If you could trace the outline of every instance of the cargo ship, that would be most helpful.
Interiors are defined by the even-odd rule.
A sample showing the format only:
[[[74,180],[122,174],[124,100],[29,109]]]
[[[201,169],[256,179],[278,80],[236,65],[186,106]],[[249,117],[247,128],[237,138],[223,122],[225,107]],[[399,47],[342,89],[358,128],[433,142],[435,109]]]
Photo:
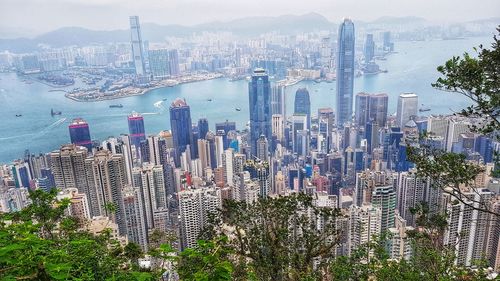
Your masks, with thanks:
[[[121,104],[112,104],[114,105],[109,105],[109,108],[121,108],[124,106]]]

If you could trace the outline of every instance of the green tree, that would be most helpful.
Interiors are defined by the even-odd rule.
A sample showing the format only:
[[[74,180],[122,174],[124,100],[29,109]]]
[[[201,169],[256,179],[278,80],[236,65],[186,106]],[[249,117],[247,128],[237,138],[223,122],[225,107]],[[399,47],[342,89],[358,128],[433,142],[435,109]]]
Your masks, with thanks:
[[[154,280],[161,272],[139,272],[129,266],[131,260],[125,253],[119,242],[111,238],[108,231],[96,236],[86,231],[78,230],[78,223],[75,219],[65,215],[65,211],[69,204],[68,200],[56,201],[57,189],[46,192],[38,190],[29,193],[32,204],[19,212],[0,215],[0,280],[130,280]]]

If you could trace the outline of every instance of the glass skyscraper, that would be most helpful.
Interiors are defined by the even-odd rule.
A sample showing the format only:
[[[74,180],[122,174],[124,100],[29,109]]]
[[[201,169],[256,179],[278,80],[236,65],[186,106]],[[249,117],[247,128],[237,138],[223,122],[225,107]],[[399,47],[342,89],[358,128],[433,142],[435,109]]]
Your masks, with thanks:
[[[93,151],[92,150],[92,144],[90,136],[89,126],[87,122],[80,118],[75,118],[69,126],[69,131],[71,142],[72,143],[77,145],[80,146],[86,147],[89,152]]]
[[[310,124],[311,113],[310,98],[309,93],[307,89],[305,88],[299,88],[296,92],[295,96],[294,107],[294,114],[305,114],[307,117],[307,127],[309,130]]]
[[[145,140],[145,136],[144,121],[143,117],[139,113],[133,112],[132,114],[128,116],[128,122],[130,140],[137,150],[140,146],[141,141]]]
[[[250,82],[249,83],[249,103],[250,125],[250,143],[252,156],[257,156],[257,141],[261,135],[264,135],[268,141],[272,139],[272,124],[271,120],[272,116],[271,107],[271,90],[269,78],[264,69],[260,68],[255,69]]]
[[[141,30],[138,16],[130,16],[130,21],[131,41],[133,61],[135,67],[136,75],[141,76],[145,74],[145,68],[144,53],[142,39]]]
[[[346,122],[351,121],[353,102],[353,93],[354,71],[355,39],[355,31],[353,22],[349,19],[345,19],[339,28],[338,37],[338,42],[337,65],[336,71],[337,87],[336,111],[337,121],[337,125],[341,126]]]
[[[190,145],[191,154],[193,154],[193,148],[191,143],[192,137],[192,131],[191,129],[192,125],[190,113],[190,108],[187,104],[185,100],[178,98],[172,102],[170,109],[170,119],[172,135],[173,139],[173,143],[175,151],[175,158],[176,166],[179,167],[181,153],[185,151],[188,145]]]

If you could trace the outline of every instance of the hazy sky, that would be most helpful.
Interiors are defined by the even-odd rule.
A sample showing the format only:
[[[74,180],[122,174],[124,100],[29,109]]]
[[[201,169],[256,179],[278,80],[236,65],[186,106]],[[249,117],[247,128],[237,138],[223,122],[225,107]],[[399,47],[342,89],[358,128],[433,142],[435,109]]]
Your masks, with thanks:
[[[0,0],[0,28],[4,30],[9,29],[19,30],[20,34],[25,30],[44,32],[64,26],[79,26],[95,29],[116,29],[128,28],[128,15],[139,15],[142,22],[153,22],[163,24],[180,24],[189,25],[218,20],[222,21],[249,16],[273,16],[287,14],[302,14],[312,12],[320,13],[331,21],[337,21],[346,16],[361,20],[372,20],[382,16],[420,16],[432,21],[447,22],[453,22],[500,16],[500,0],[349,0]]]

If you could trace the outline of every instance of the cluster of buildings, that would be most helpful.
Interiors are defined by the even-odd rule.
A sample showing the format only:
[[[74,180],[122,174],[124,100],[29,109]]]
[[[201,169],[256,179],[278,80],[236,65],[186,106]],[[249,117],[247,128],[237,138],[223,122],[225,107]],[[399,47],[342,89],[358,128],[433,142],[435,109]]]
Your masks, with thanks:
[[[317,205],[327,208],[342,208],[343,217],[338,218],[342,239],[336,250],[340,255],[349,255],[363,245],[388,232],[387,249],[392,259],[409,259],[413,252],[406,231],[418,228],[416,215],[410,210],[425,202],[431,213],[446,212],[448,225],[442,242],[455,251],[457,264],[471,266],[476,259],[485,258],[497,271],[500,266],[500,222],[498,217],[477,210],[467,204],[487,206],[498,212],[500,208],[500,182],[489,174],[493,168],[493,151],[499,151],[500,145],[492,139],[471,132],[468,125],[475,121],[454,116],[419,116],[417,94],[405,92],[399,96],[396,116],[388,115],[388,95],[383,93],[353,93],[355,70],[355,39],[354,24],[346,18],[339,28],[336,67],[337,78],[336,109],[325,107],[311,110],[309,90],[303,88],[296,91],[293,112],[286,112],[285,99],[286,86],[271,80],[268,68],[256,67],[248,84],[249,106],[249,128],[236,128],[235,122],[227,121],[210,126],[207,119],[192,120],[190,106],[186,100],[176,99],[170,105],[170,130],[147,135],[143,116],[134,112],[128,118],[129,133],[99,141],[92,140],[89,124],[82,119],[75,119],[69,126],[70,142],[47,154],[33,155],[27,152],[24,158],[0,167],[0,211],[5,212],[17,211],[29,204],[28,189],[60,189],[60,195],[72,199],[71,214],[97,227],[106,219],[115,225],[116,235],[137,243],[147,251],[152,231],[158,230],[177,234],[179,249],[193,247],[210,214],[222,206],[223,199],[233,199],[251,204],[261,197],[286,196],[299,191],[310,194]],[[407,146],[419,146],[419,133],[429,132],[434,146],[445,150],[465,154],[468,160],[484,167],[484,171],[469,185],[461,186],[465,199],[461,202],[434,184],[431,179],[419,177],[407,155]],[[132,17],[132,42],[135,70],[139,77],[146,67],[143,59],[138,18]],[[150,55],[149,68],[153,69]],[[389,42],[385,48],[393,49]],[[111,203],[115,208],[107,208]]]

